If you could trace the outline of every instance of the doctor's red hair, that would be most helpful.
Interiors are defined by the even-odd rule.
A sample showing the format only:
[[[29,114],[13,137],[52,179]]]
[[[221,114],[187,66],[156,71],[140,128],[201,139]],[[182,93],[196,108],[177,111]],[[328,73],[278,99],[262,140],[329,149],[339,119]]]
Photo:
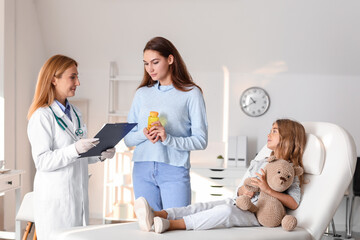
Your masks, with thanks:
[[[55,98],[55,89],[52,81],[54,77],[61,78],[62,74],[69,68],[74,65],[77,67],[78,65],[76,61],[66,56],[62,55],[54,55],[45,62],[40,71],[38,77],[37,83],[33,100],[28,112],[27,118],[30,119],[32,115],[38,108],[48,106],[52,104]]]

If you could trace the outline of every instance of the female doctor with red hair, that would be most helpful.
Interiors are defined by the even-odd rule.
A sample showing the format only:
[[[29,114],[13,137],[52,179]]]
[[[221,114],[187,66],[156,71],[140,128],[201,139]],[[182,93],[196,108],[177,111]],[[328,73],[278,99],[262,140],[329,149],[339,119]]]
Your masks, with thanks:
[[[88,182],[88,164],[114,157],[115,148],[106,150],[98,157],[80,158],[80,154],[84,153],[96,145],[98,139],[86,139],[87,131],[79,109],[70,104],[67,98],[74,96],[77,88],[80,84],[78,77],[77,62],[71,58],[61,55],[55,55],[46,61],[39,74],[33,101],[28,113],[28,137],[31,144],[32,154],[36,169],[36,173],[34,181],[34,214],[37,236],[39,240],[45,240],[52,239],[51,235],[54,230],[71,227],[87,225],[89,217]]]

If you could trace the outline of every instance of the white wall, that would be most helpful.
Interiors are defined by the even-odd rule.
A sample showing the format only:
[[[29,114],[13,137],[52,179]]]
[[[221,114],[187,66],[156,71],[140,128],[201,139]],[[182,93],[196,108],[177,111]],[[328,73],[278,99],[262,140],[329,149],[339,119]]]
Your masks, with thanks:
[[[44,51],[44,46],[42,38],[42,33],[39,27],[39,22],[33,1],[17,0],[16,9],[16,63],[16,90],[15,94],[16,98],[16,145],[17,149],[16,162],[16,167],[19,169],[26,169],[27,173],[24,177],[24,184],[25,190],[32,190],[34,174],[35,174],[34,166],[27,138],[27,113],[33,98],[38,73],[46,58]]]
[[[4,84],[4,53],[5,45],[4,47],[5,37],[4,35],[5,31],[5,2],[4,0],[0,0],[0,159],[4,159],[4,88],[3,90]],[[4,200],[2,195],[0,198],[0,229],[3,229],[4,225]]]
[[[360,40],[359,31],[351,27],[360,18],[357,13],[358,1],[290,1],[214,1],[165,1],[158,0],[154,2],[142,1],[90,1],[54,1],[36,0],[38,12],[42,31],[47,55],[51,55],[59,52],[73,56],[79,61],[82,85],[78,92],[78,97],[98,96],[99,89],[103,89],[102,94],[107,94],[109,61],[115,60],[119,65],[121,75],[142,75],[142,49],[147,40],[156,35],[162,35],[172,40],[182,54],[196,80],[202,87],[206,87],[205,96],[208,100],[216,98],[222,100],[222,91],[211,85],[215,80],[219,84],[223,81],[222,66],[229,67],[231,82],[231,98],[230,129],[239,133],[245,132],[248,136],[256,138],[263,137],[251,132],[259,122],[262,126],[281,116],[293,117],[299,120],[314,120],[333,121],[334,108],[341,105],[326,104],[331,96],[330,92],[336,96],[343,96],[341,90],[347,91],[349,85],[338,80],[350,81],[357,85],[356,79],[360,74],[357,64],[360,60],[360,50],[356,43]],[[250,118],[241,113],[237,102],[244,88],[258,84],[269,91],[272,103],[269,113],[258,119]],[[99,123],[106,120],[106,109],[108,98],[105,96],[90,104],[90,123],[95,130]],[[281,112],[284,108],[277,103],[284,100],[278,96],[287,95],[294,96],[291,87],[297,85],[296,93],[305,92],[295,100],[298,108],[285,108],[292,111]],[[312,111],[315,115],[309,113],[302,103],[314,80],[311,97],[317,98],[316,102],[322,101],[321,111]],[[355,123],[342,117],[343,121],[336,121],[349,130],[357,130]],[[218,111],[211,112],[214,101],[208,103],[209,119],[217,118]],[[343,98],[341,102],[356,102],[358,96],[354,94]],[[214,141],[221,136],[221,127],[209,133],[215,138],[209,138]],[[339,91],[334,93],[334,88],[327,84],[321,87],[324,81],[333,81]],[[72,11],[65,11],[69,5],[77,12],[75,19]],[[360,142],[356,136],[356,145],[360,148]],[[257,144],[251,154],[256,153]],[[353,114],[354,110],[346,112]],[[321,7],[326,3],[327,8]]]
[[[5,24],[4,29],[5,33],[4,38],[4,87],[4,96],[5,100],[4,119],[5,128],[4,133],[5,141],[4,146],[5,150],[4,152],[7,168],[15,168],[16,151],[15,150],[15,138],[14,133],[16,132],[15,103],[15,28],[15,1],[10,1],[4,0],[4,22]],[[4,230],[10,230],[13,228],[15,215],[14,211],[15,207],[14,202],[14,195],[12,191],[4,196]]]
[[[5,47],[4,45],[5,19],[4,15],[5,9],[5,2],[6,1],[2,0],[0,2],[0,53],[0,160],[5,158],[4,157],[4,87],[4,51]]]
[[[5,61],[4,73],[5,117],[5,152],[6,166],[9,168],[24,169],[26,172],[22,179],[22,194],[32,191],[33,181],[35,171],[27,138],[27,111],[31,103],[34,91],[38,71],[45,60],[42,40],[37,17],[35,11],[33,1],[11,0],[5,0]],[[10,192],[5,195],[5,223],[4,228],[7,230],[14,230],[15,206],[14,193]]]
[[[358,149],[360,149],[360,126],[355,119],[360,113],[359,109],[356,107],[356,103],[360,103],[360,96],[357,92],[360,82],[360,76],[342,75],[321,75],[289,74],[285,73],[274,76],[264,76],[252,74],[243,75],[235,73],[231,75],[231,94],[230,101],[232,110],[230,114],[230,128],[233,133],[250,136],[250,157],[253,157],[260,148],[266,144],[267,138],[267,134],[271,127],[272,122],[278,118],[291,118],[300,121],[322,121],[335,123],[343,127],[353,135]],[[271,101],[269,110],[264,116],[257,118],[251,118],[244,114],[240,108],[239,101],[241,92],[251,86],[259,86],[264,87],[269,94]],[[249,126],[257,126],[256,129]]]
[[[230,74],[230,108],[229,135],[247,135],[249,139],[249,157],[253,156],[266,141],[266,136],[273,121],[280,117],[288,117],[303,121],[327,121],[339,124],[349,131],[355,138],[357,148],[360,149],[360,133],[357,119],[360,117],[360,110],[356,104],[360,102],[359,96],[355,91],[360,88],[359,76],[360,48],[358,44],[360,37],[360,29],[355,26],[360,20],[358,12],[360,2],[355,0],[341,1],[319,0],[315,1],[257,0],[224,0],[172,1],[160,0],[148,1],[80,0],[76,1],[66,0],[37,0],[33,1],[17,0],[19,6],[17,19],[25,25],[18,30],[17,43],[27,50],[21,54],[23,59],[16,61],[24,69],[23,78],[16,77],[17,81],[34,81],[32,75],[39,70],[41,65],[30,60],[38,49],[41,54],[37,58],[42,60],[42,49],[45,48],[45,59],[54,54],[61,53],[75,58],[79,63],[81,85],[76,96],[80,98],[89,98],[89,121],[90,135],[94,135],[107,119],[109,61],[117,61],[121,75],[142,75],[142,50],[146,42],[152,37],[159,35],[169,38],[178,48],[195,80],[203,89],[208,112],[210,146],[207,151],[192,153],[193,160],[212,161],[223,149],[221,142],[222,132],[223,66],[228,67]],[[258,118],[250,118],[242,113],[238,103],[242,91],[251,86],[262,86],[269,92],[271,100],[270,110],[263,116]],[[102,209],[102,182],[103,169],[101,163],[90,167],[90,172],[94,174],[90,181],[91,217],[100,217]],[[26,115],[27,106],[17,103],[19,114]],[[28,102],[33,93],[33,88],[29,87],[25,95]],[[25,128],[26,122],[19,117],[19,131]],[[30,159],[30,154],[27,150],[21,158]],[[24,7],[30,7],[27,12]],[[27,48],[34,47],[33,51]],[[37,14],[38,24],[35,20]]]

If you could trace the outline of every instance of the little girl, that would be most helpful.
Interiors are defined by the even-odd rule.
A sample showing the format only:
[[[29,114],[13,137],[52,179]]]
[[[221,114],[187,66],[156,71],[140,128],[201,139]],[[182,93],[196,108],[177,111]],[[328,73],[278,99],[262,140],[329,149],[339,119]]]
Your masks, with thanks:
[[[171,230],[202,230],[216,228],[225,228],[245,226],[260,226],[254,213],[237,208],[235,204],[235,199],[228,198],[224,200],[193,204],[186,207],[174,208],[158,211],[153,211],[149,205],[145,198],[141,197],[135,200],[135,213],[138,219],[140,228],[145,231],[150,231],[153,225],[156,233],[160,233]],[[280,119],[273,123],[272,128],[268,136],[267,147],[272,150],[271,155],[278,159],[283,159],[291,161],[294,165],[303,167],[302,160],[303,153],[306,142],[306,136],[304,127],[298,122],[287,119]],[[243,180],[251,176],[254,185],[258,186],[260,190],[280,200],[285,207],[293,210],[297,208],[300,202],[301,194],[301,186],[303,182],[303,177],[295,178],[294,182],[288,190],[282,193],[273,190],[267,185],[265,173],[263,169],[267,163],[267,159],[252,160]],[[236,192],[238,196],[243,195],[247,195],[252,198],[252,202],[256,204],[259,194],[247,191],[241,182]]]

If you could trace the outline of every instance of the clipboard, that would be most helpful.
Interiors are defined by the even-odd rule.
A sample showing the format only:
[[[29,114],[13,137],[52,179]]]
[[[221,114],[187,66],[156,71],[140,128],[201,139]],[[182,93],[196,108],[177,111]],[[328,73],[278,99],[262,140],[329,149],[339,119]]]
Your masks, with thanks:
[[[84,153],[80,154],[80,158],[84,157],[101,156],[101,152],[102,152],[110,148],[112,148],[119,143],[121,139],[125,137],[137,124],[138,123],[108,123],[98,132],[94,138],[99,138],[99,143],[88,151]]]

